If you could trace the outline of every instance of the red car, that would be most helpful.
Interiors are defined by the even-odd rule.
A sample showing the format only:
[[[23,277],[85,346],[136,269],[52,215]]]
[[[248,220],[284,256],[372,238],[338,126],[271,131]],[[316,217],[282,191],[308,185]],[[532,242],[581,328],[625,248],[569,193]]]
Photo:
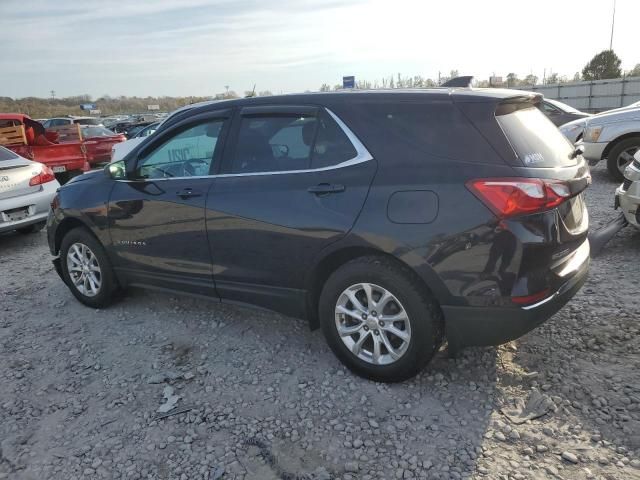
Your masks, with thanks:
[[[86,147],[79,141],[62,143],[57,141],[57,134],[46,131],[42,124],[33,120],[27,115],[15,113],[0,114],[0,144],[13,151],[22,157],[42,163],[51,168],[61,183],[63,183],[76,174],[89,170],[89,164],[87,160]]]
[[[86,148],[88,162],[92,165],[104,162],[109,162],[111,158],[111,152],[113,145],[128,140],[124,134],[116,133],[102,126],[87,126],[81,128],[83,143]]]

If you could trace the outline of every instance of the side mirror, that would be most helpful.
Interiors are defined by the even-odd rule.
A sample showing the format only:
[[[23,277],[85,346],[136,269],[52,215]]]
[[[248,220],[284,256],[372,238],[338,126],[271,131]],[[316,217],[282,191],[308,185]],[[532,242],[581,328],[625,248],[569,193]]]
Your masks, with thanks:
[[[104,172],[112,179],[115,180],[122,180],[127,178],[126,166],[125,161],[121,160],[119,161],[113,162],[105,166]]]

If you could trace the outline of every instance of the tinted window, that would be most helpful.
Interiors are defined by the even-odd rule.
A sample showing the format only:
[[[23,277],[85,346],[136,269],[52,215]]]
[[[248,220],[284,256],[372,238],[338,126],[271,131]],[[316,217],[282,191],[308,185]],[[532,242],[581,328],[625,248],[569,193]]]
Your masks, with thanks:
[[[208,175],[211,170],[216,145],[223,126],[224,120],[215,120],[190,127],[179,132],[137,162],[137,176],[143,178],[163,178]]]
[[[349,160],[357,156],[357,152],[352,144],[344,132],[328,113],[323,110],[321,114],[318,118],[318,128],[312,156],[312,168],[319,168],[336,165]]]
[[[555,107],[548,103],[544,102],[542,102],[541,105],[544,112],[548,114],[560,113]]]
[[[101,125],[102,122],[101,119],[95,118],[88,118],[86,119],[75,119],[74,122],[75,123],[82,125]]]
[[[431,156],[457,160],[465,162],[494,163],[500,161],[494,151],[458,107],[449,100],[422,102],[390,100],[374,100],[365,99],[361,102],[354,103],[344,107],[336,105],[337,113],[355,133],[372,155],[399,165],[408,165],[417,160],[428,161]]]
[[[18,158],[18,156],[11,151],[1,146],[0,147],[0,161],[9,160]]]
[[[497,119],[517,155],[525,166],[536,167],[555,167],[575,164],[576,160],[570,158],[574,148],[553,123],[536,108],[521,109],[504,115],[497,115]]]
[[[303,116],[261,116],[257,117],[242,117],[232,169],[233,173],[267,172],[278,171],[301,170],[310,168],[311,152],[311,147],[315,138],[317,122],[315,117]]]

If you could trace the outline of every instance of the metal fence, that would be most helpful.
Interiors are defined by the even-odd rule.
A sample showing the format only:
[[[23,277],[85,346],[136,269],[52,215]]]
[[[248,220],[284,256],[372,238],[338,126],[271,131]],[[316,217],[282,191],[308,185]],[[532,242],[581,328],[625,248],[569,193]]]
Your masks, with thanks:
[[[529,87],[521,86],[517,89],[534,91],[542,94],[547,98],[558,100],[586,112],[595,113],[615,108],[624,107],[640,100],[640,77],[624,77],[616,79],[585,81],[572,83],[537,85]]]

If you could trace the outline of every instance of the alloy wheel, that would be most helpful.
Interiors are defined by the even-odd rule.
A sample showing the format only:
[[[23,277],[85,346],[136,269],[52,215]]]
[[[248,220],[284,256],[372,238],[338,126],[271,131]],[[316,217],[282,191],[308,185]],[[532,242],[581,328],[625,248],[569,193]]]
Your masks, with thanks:
[[[98,260],[94,253],[87,245],[78,242],[71,245],[67,253],[66,263],[70,279],[76,289],[82,294],[89,297],[94,297],[99,293],[102,282],[102,274]]]
[[[617,165],[619,170],[623,175],[626,168],[629,164],[633,162],[635,153],[639,150],[639,147],[635,146],[625,150],[621,152],[617,159]]]
[[[385,289],[377,285],[369,283],[357,283],[345,289],[339,297],[335,309],[335,324],[339,335],[342,341],[353,354],[363,361],[376,365],[386,365],[394,363],[406,353],[411,339],[411,326],[409,316],[397,297]]]

